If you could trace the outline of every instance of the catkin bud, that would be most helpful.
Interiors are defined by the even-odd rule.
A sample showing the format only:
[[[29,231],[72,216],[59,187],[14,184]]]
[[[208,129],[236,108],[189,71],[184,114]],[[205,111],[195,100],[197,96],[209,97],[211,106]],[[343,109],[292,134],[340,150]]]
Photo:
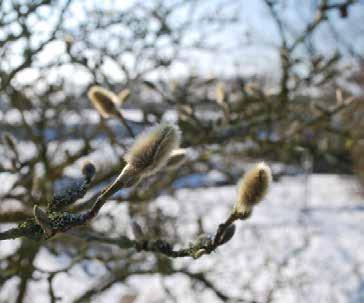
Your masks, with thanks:
[[[91,180],[94,176],[96,172],[96,170],[95,166],[92,162],[88,161],[87,161],[83,164],[82,169],[82,174],[89,180]]]
[[[253,207],[263,199],[267,192],[272,178],[271,171],[268,165],[262,162],[257,164],[253,169],[249,170],[239,182],[238,189],[238,199],[235,208],[234,212],[238,214],[244,215],[250,213]]]
[[[152,175],[165,166],[173,150],[179,146],[180,137],[180,133],[177,127],[173,125],[165,123],[162,123],[146,130],[136,138],[135,142],[125,157],[129,169],[134,170],[142,176]]]
[[[231,225],[228,226],[228,227],[220,237],[219,236],[218,243],[220,245],[222,245],[226,243],[232,239],[235,233],[236,229],[235,225],[233,224]]]
[[[177,149],[173,150],[167,162],[166,167],[171,170],[174,170],[180,167],[187,159],[187,154],[186,149],[178,148],[180,149]]]
[[[50,235],[51,235],[53,231],[51,223],[46,213],[40,208],[36,205],[35,205],[33,209],[34,216],[36,221],[41,227],[45,234]]]
[[[206,249],[202,248],[203,249],[200,249],[194,253],[192,257],[195,259],[197,259],[201,257],[202,256],[207,253]]]
[[[98,112],[100,113],[102,117],[107,118],[111,116],[116,115],[118,111],[115,105],[116,101],[117,103],[118,98],[114,93],[100,86],[96,85],[94,85],[89,89],[87,94],[89,98]]]

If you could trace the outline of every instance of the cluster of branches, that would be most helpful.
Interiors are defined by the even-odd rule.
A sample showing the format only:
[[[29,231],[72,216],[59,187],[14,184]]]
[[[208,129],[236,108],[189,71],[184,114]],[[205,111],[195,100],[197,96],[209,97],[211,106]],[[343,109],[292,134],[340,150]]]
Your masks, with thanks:
[[[210,289],[223,301],[231,299],[212,284],[203,272],[192,272],[185,268],[177,270],[172,262],[162,256],[199,258],[227,242],[234,234],[236,220],[248,218],[252,211],[236,207],[211,237],[202,236],[186,249],[175,249],[175,243],[182,239],[176,234],[175,218],[165,215],[162,210],[149,211],[151,202],[163,192],[173,193],[175,179],[196,172],[205,173],[212,169],[222,170],[228,177],[228,182],[235,182],[238,175],[229,169],[246,155],[274,160],[289,160],[299,146],[309,150],[316,157],[331,156],[341,163],[351,162],[335,147],[323,150],[317,142],[329,137],[340,140],[340,144],[353,140],[357,142],[359,137],[334,123],[338,115],[353,108],[355,100],[335,82],[340,76],[340,51],[328,56],[315,54],[311,39],[323,24],[330,24],[330,12],[339,11],[345,18],[357,1],[345,1],[339,4],[323,1],[315,7],[316,12],[303,31],[293,36],[280,13],[280,1],[263,1],[276,24],[282,40],[279,47],[281,74],[278,89],[273,92],[267,90],[263,79],[247,79],[239,75],[225,80],[191,75],[183,79],[150,81],[148,76],[169,70],[193,50],[215,50],[208,38],[221,29],[242,22],[238,18],[238,1],[228,5],[224,2],[214,7],[219,15],[207,9],[205,1],[156,1],[152,4],[145,4],[141,1],[124,8],[108,11],[95,5],[93,9],[85,8],[85,17],[81,17],[73,1],[56,1],[40,0],[29,3],[0,2],[0,26],[4,33],[0,39],[0,82],[2,146],[0,173],[15,179],[0,197],[0,224],[20,224],[2,231],[0,239],[21,238],[21,244],[11,255],[1,259],[0,286],[16,275],[21,277],[17,302],[22,302],[29,282],[37,271],[48,276],[50,299],[57,301],[53,287],[54,277],[91,258],[87,245],[75,250],[77,238],[91,244],[96,251],[102,245],[115,245],[121,249],[116,253],[110,249],[107,256],[98,256],[111,271],[100,287],[86,292],[80,301],[85,300],[132,275],[160,273],[166,276],[181,273]],[[147,126],[163,120],[166,108],[173,110],[177,117],[176,123],[183,133],[182,148],[192,148],[196,153],[193,159],[174,147],[162,162],[169,161],[151,175],[139,172],[131,177],[127,168],[132,158],[124,156],[132,144],[134,135]],[[80,95],[67,79],[72,72],[77,72],[87,85],[100,84],[120,94],[98,89],[105,97],[98,109],[100,114],[96,125],[89,122],[92,117],[85,110],[86,89]],[[110,145],[114,162],[105,168],[99,163],[83,165],[82,177],[72,179],[64,190],[57,191],[58,180],[63,179],[70,167],[79,166],[83,160],[92,157],[100,148],[95,138],[101,138]],[[110,199],[128,203],[129,216],[133,218],[133,238],[126,236],[125,229],[112,238],[118,219],[109,214],[98,213],[104,203]],[[67,253],[74,260],[65,269],[48,272],[36,267],[33,262],[42,247],[56,255]],[[317,98],[304,94],[306,89],[334,87],[335,95]],[[127,120],[120,108],[137,107],[143,114],[143,122]],[[134,254],[135,250],[155,252],[155,263],[149,267],[144,266],[147,257]],[[91,224],[98,215],[111,225],[101,232]],[[47,47],[62,50],[61,54],[47,61],[46,56]],[[233,155],[229,146],[241,142],[251,142]],[[52,19],[46,33],[37,27],[44,18]],[[266,186],[259,184],[253,200],[265,192]],[[111,66],[121,77],[114,79],[109,72]],[[246,199],[239,198],[236,205],[249,205]],[[29,71],[33,72],[33,80],[25,83]],[[124,187],[130,188],[121,195],[114,194]],[[298,72],[303,64],[308,68],[305,74]],[[73,124],[69,116],[75,116],[80,120]],[[77,140],[77,144],[68,145],[68,140]],[[251,179],[264,182],[258,169],[259,178]],[[65,21],[75,19],[76,26]],[[243,188],[238,197],[246,195]],[[178,168],[178,163],[182,159],[184,164]],[[302,55],[302,49],[306,50],[306,57]],[[128,183],[121,176],[128,176]],[[153,151],[165,150],[158,147]],[[204,234],[203,225],[199,231]]]
[[[80,184],[74,184],[65,190],[62,195],[54,195],[47,203],[46,212],[36,204],[33,209],[33,217],[22,222],[16,227],[0,233],[0,240],[12,239],[20,237],[25,237],[34,241],[42,241],[51,239],[57,234],[66,232],[79,226],[84,225],[96,217],[102,207],[112,195],[121,189],[136,186],[142,179],[155,174],[164,167],[176,169],[184,162],[185,150],[177,150],[180,140],[179,130],[175,126],[168,124],[160,124],[140,134],[124,158],[125,164],[117,178],[98,193],[95,198],[86,203],[92,205],[86,212],[73,212],[70,208],[76,201],[84,197],[91,184],[96,172],[95,166],[90,162],[85,163],[82,169],[83,179]],[[267,191],[271,178],[271,173],[269,167],[262,163],[246,174],[247,175],[240,181],[238,198],[234,209],[229,217],[221,224],[213,237],[200,237],[195,243],[184,249],[174,250],[173,245],[163,239],[148,239],[144,234],[139,224],[133,221],[134,241],[124,236],[117,238],[111,238],[101,235],[85,233],[72,233],[72,235],[89,240],[116,245],[123,249],[130,248],[147,251],[156,252],[173,258],[184,257],[198,258],[205,254],[209,254],[232,238],[235,232],[234,222],[239,219],[244,220],[250,217],[254,206],[261,201]],[[95,86],[90,89],[89,96],[95,107],[104,118],[117,117],[131,133],[122,114],[116,107],[117,96],[101,87]],[[15,138],[10,133],[4,133],[3,142],[9,152],[9,171],[16,170],[23,165],[20,159],[20,152]],[[21,218],[21,212],[11,212],[2,214],[4,218]],[[12,276],[5,274],[4,280]],[[50,277],[54,277],[55,273],[51,272]]]

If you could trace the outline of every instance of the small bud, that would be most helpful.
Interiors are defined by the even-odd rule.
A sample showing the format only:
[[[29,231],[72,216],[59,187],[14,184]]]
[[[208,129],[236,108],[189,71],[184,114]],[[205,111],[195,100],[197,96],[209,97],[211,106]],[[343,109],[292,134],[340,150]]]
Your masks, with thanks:
[[[74,42],[74,38],[70,35],[66,35],[64,38],[64,42],[67,43],[72,44]]]
[[[234,224],[230,225],[229,225],[225,231],[222,234],[219,238],[218,240],[218,244],[221,245],[222,245],[226,243],[231,240],[235,233],[235,231],[236,229]]]
[[[193,258],[196,259],[200,258],[202,256],[207,253],[206,249],[199,249],[198,251],[193,254]]]
[[[208,234],[202,234],[200,235],[199,235],[196,241],[196,243],[199,247],[200,246],[206,247],[211,245],[213,240],[212,236]]]
[[[41,227],[45,234],[49,236],[52,235],[53,231],[51,223],[46,213],[40,208],[36,205],[35,205],[33,209],[34,216],[36,221]]]
[[[186,149],[176,149],[174,150],[173,150],[167,162],[166,167],[171,170],[174,170],[180,167],[187,159],[186,155],[187,155]]]
[[[87,161],[83,164],[82,169],[82,173],[85,177],[86,179],[91,180],[94,176],[96,172],[96,170],[95,166],[92,162],[88,161]]]
[[[141,176],[145,176],[152,175],[165,166],[173,150],[178,147],[180,139],[180,133],[177,127],[166,123],[162,123],[146,130],[136,138],[135,142],[125,157],[128,169],[133,170]]]
[[[133,234],[136,240],[142,240],[144,238],[144,234],[141,227],[137,222],[133,220],[131,224]]]
[[[263,162],[261,162],[252,169],[248,171],[245,175],[240,181],[238,187],[238,198],[237,202],[235,206],[235,213],[242,214],[247,214],[251,211],[253,207],[263,199],[267,192],[272,178],[271,171],[269,167]]]
[[[114,93],[100,86],[94,85],[89,89],[87,94],[89,98],[98,112],[100,113],[102,117],[107,118],[111,116],[116,115],[118,111],[117,110],[115,104],[117,102],[118,98]]]
[[[66,51],[69,53],[73,44],[74,44],[74,40],[72,36],[71,35],[67,35],[64,37],[64,41],[66,46]]]

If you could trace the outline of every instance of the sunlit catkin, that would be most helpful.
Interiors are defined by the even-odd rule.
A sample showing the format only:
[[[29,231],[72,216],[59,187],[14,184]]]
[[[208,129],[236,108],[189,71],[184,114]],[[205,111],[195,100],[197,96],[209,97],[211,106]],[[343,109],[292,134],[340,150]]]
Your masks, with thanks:
[[[165,166],[173,150],[178,148],[180,140],[180,132],[176,126],[166,123],[162,123],[146,130],[136,138],[135,142],[125,157],[128,166],[129,166],[144,176],[152,175]]]
[[[260,162],[262,163],[257,164],[253,169],[249,170],[239,182],[238,185],[238,198],[235,207],[235,213],[240,214],[246,214],[250,213],[253,207],[257,204],[263,199],[267,192],[272,179],[271,169],[264,162]]]
[[[88,96],[92,103],[96,109],[101,115],[102,117],[107,118],[114,115],[117,115],[118,112],[116,107],[115,104],[118,100],[118,97],[112,92],[100,86],[94,85],[88,91]]]

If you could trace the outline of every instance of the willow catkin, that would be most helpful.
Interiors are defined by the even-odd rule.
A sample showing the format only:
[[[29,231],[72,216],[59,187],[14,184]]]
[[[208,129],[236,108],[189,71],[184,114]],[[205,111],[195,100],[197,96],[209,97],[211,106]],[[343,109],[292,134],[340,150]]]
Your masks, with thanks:
[[[109,117],[117,114],[117,109],[115,105],[116,101],[117,103],[118,98],[114,93],[100,86],[96,85],[94,85],[89,89],[87,94],[92,103],[96,109],[101,115],[102,117],[107,118]]]
[[[154,174],[164,166],[165,166],[173,150],[178,148],[180,140],[180,132],[176,126],[166,123],[162,123],[160,124],[148,129],[138,136],[131,148],[125,157],[126,163],[145,176]]]
[[[126,165],[125,166],[115,182],[119,187],[129,187],[135,185],[144,177],[152,175],[165,166],[173,150],[178,148],[180,140],[180,132],[176,126],[166,123],[162,123],[148,129],[139,135],[130,149],[125,156]]]
[[[257,164],[253,169],[249,170],[239,182],[238,185],[238,197],[237,202],[235,206],[235,212],[239,214],[246,214],[251,212],[251,209],[263,199],[267,192],[272,179],[271,169],[264,162],[260,162],[262,163]]]

